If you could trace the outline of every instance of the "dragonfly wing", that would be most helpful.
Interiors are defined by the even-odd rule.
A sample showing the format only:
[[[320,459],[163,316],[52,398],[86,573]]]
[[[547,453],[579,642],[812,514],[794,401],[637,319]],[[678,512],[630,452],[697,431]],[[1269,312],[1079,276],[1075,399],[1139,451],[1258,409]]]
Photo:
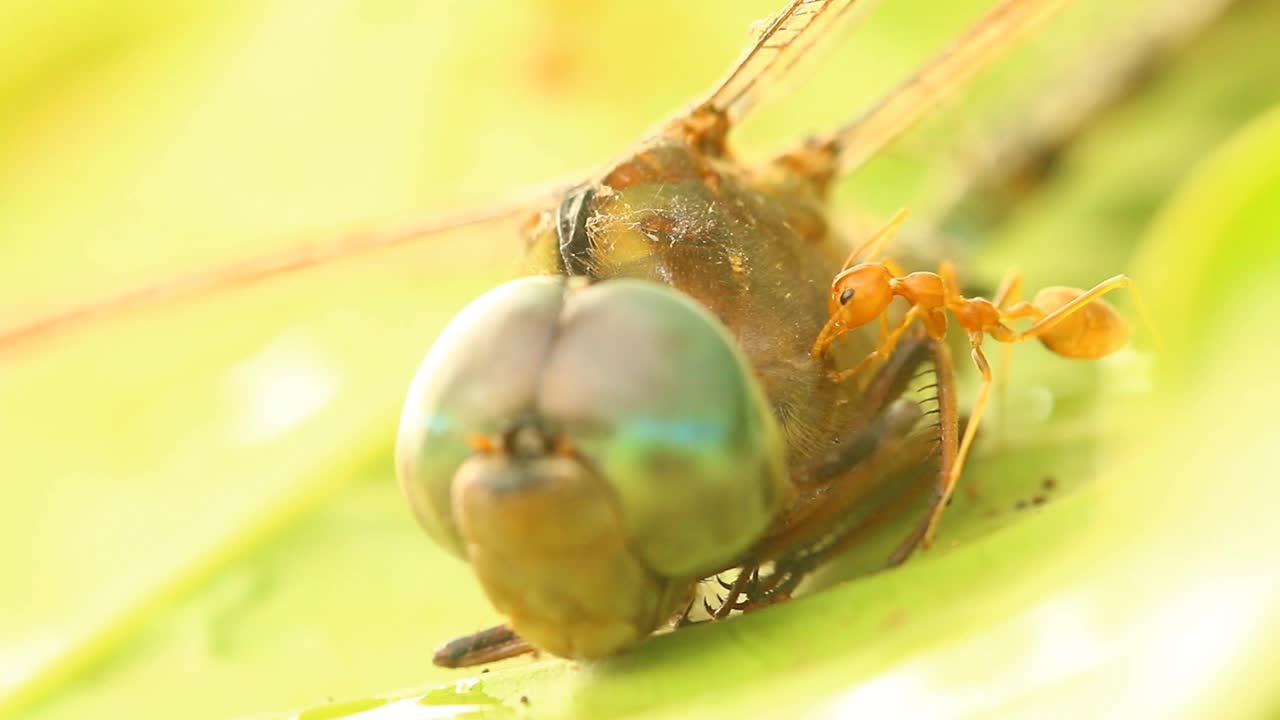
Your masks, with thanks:
[[[947,98],[963,87],[980,71],[1015,46],[1038,26],[1072,0],[1005,0],[980,19],[973,27],[908,79],[884,96],[857,119],[827,136],[820,142],[836,150],[839,172],[851,172],[930,113]]]
[[[0,329],[0,352],[11,350],[28,342],[132,310],[249,285],[342,260],[413,243],[452,232],[535,212],[536,203],[518,203],[454,215],[439,216],[386,228],[348,234],[302,244],[183,275],[167,278],[62,309]]]
[[[752,41],[727,75],[699,106],[712,108],[724,113],[731,123],[739,121],[757,105],[769,90],[793,70],[798,62],[822,41],[833,36],[851,20],[873,4],[872,0],[793,0],[773,18],[764,23]]]

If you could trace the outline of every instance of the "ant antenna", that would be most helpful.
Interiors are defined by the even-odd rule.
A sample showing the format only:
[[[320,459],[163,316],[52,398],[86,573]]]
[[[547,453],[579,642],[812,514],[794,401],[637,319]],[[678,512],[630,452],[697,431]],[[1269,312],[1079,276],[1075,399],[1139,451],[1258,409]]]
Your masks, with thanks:
[[[847,270],[858,262],[871,262],[877,257],[887,242],[895,236],[897,231],[909,214],[907,208],[901,208],[880,228],[850,254],[841,270]],[[866,258],[862,257],[866,252]]]

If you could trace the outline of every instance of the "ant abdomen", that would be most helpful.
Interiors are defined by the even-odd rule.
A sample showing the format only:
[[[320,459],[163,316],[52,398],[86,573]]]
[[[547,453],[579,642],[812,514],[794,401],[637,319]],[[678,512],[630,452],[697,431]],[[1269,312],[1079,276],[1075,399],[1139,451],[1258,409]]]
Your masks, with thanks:
[[[1112,305],[1100,299],[1096,299],[1064,318],[1048,330],[1041,333],[1037,336],[1047,348],[1058,355],[1075,359],[1095,359],[1111,354],[1124,345],[1130,336],[1128,324]],[[1058,286],[1044,288],[1037,293],[1032,302],[1035,308],[1046,316],[1085,293],[1081,289]]]

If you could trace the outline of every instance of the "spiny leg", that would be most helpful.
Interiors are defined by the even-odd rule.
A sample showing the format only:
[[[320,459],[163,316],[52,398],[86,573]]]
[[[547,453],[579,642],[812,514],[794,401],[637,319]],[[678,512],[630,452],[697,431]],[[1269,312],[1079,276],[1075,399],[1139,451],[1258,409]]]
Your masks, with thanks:
[[[905,561],[920,543],[929,525],[933,511],[941,497],[939,491],[955,462],[958,440],[957,418],[953,363],[946,343],[936,339],[927,340],[931,353],[935,382],[929,387],[936,388],[937,439],[929,443],[938,459],[938,469],[934,481],[928,485],[912,486],[857,524],[842,531],[830,542],[804,556],[804,561],[814,566],[820,565],[862,541],[884,523],[912,506],[929,487],[933,487],[934,503],[930,504],[924,515],[898,544],[887,559],[885,567],[894,567]],[[881,474],[895,472],[891,460],[882,465],[872,457],[869,465]],[[887,454],[911,455],[910,445],[900,445],[890,448]],[[846,510],[851,506],[847,502],[840,505],[840,511]]]
[[[826,531],[822,542],[793,555],[796,562],[810,568],[820,566],[862,542],[883,526],[916,506],[926,493],[932,493],[935,504],[940,496],[937,491],[953,465],[957,448],[956,410],[953,371],[949,352],[945,344],[930,340],[935,378],[937,409],[926,414],[937,413],[937,438],[923,437],[911,431],[877,458],[871,458],[867,467],[880,476],[912,472],[911,467],[895,460],[902,457],[937,457],[937,471],[919,481],[911,480],[871,512],[847,527],[835,527]],[[931,502],[925,512],[887,558],[884,567],[893,567],[905,561],[919,544],[928,525],[934,506]],[[853,507],[847,501],[831,508],[842,515]],[[826,523],[832,523],[838,515],[827,514]]]
[[[902,388],[901,381],[917,379],[916,369],[925,359],[908,355],[926,347],[931,356],[937,392],[937,438],[920,436],[916,429],[922,415],[891,420],[892,410],[876,411],[876,428],[868,428],[871,442],[864,451],[850,454],[838,473],[822,472],[818,476],[831,478],[822,487],[821,501],[813,504],[811,513],[802,508],[793,519],[752,550],[751,557],[777,558],[774,573],[763,579],[765,601],[785,598],[812,570],[867,539],[873,533],[918,504],[926,492],[938,498],[937,489],[954,463],[957,445],[954,377],[950,353],[944,343],[920,336],[916,351],[898,351],[872,384],[873,389],[893,375],[900,380],[892,385]],[[867,500],[874,484],[889,475],[918,471],[917,463],[936,457],[937,469],[899,490],[870,513],[844,521],[847,516]],[[904,561],[918,545],[928,523],[930,506],[884,564],[889,568]]]
[[[847,436],[835,449],[793,472],[793,479],[800,494],[782,522],[768,533],[748,554],[748,559],[760,562],[794,552],[811,545],[834,520],[859,501],[878,477],[877,470],[905,456],[902,447],[911,429],[919,419],[919,414],[896,412],[895,408],[930,351],[937,352],[937,344],[925,338],[913,338],[891,357],[865,389],[855,415],[848,418]]]
[[[689,597],[684,605],[684,609],[671,621],[670,625],[673,630],[677,630],[704,622],[693,620],[691,615],[697,599],[696,586],[693,586]]]
[[[864,512],[867,508],[863,504],[875,496],[885,478],[919,471],[918,464],[936,453],[936,443],[909,430],[890,439],[862,463],[852,468],[842,482],[842,489],[855,489],[859,492],[833,494],[824,500],[819,510],[789,529],[785,537],[776,538],[774,549],[783,551],[777,567],[786,569],[786,586],[793,589],[809,573],[857,545],[919,503],[920,498],[936,485],[931,473],[923,482],[911,482],[906,488],[899,488],[884,502],[876,501],[873,512]],[[887,561],[886,566],[898,565],[916,545],[920,535],[918,526]]]
[[[943,487],[957,459],[958,447],[958,415],[953,363],[946,342],[936,340],[933,344],[933,360],[936,377],[938,412],[938,445],[939,467],[936,489]],[[935,499],[929,510],[908,536],[901,541],[889,558],[888,565],[894,567],[904,562],[921,543],[930,527],[935,523],[934,515],[943,512],[946,506],[943,494],[935,490]]]
[[[717,598],[721,605],[713,611],[709,603],[704,598],[704,607],[713,621],[727,617],[734,611],[749,612],[783,602],[791,598],[791,594],[812,568],[786,567],[784,561],[779,561],[768,575],[762,575],[758,565],[743,565],[737,579],[731,584],[716,578],[721,587],[730,592],[730,596]]]
[[[931,512],[922,540],[925,547],[930,547],[935,537],[941,516],[950,500],[963,469],[983,415],[993,380],[991,369],[981,349],[983,335],[979,332],[971,332],[969,336],[971,347],[971,357],[981,373],[981,382],[977,396],[953,463],[939,491],[939,497]]]
[[[726,618],[738,604],[738,599],[758,577],[758,565],[743,565],[733,583],[727,586],[721,580],[720,585],[727,591],[727,596],[720,600],[720,605],[713,610],[704,599],[704,607],[714,620]]]

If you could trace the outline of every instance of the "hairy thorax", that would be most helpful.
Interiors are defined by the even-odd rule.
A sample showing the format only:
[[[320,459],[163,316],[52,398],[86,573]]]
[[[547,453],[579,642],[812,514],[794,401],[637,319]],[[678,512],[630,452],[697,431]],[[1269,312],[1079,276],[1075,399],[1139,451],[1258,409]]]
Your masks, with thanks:
[[[842,420],[856,411],[856,390],[851,383],[836,385],[827,380],[828,364],[811,359],[809,350],[827,318],[831,281],[847,251],[829,231],[822,201],[809,181],[783,167],[752,173],[733,163],[695,150],[679,137],[659,136],[569,196],[557,212],[548,212],[531,237],[531,256],[534,272],[581,274],[600,280],[622,277],[646,279],[675,287],[705,305],[729,328],[755,368],[785,432],[791,464],[804,462],[840,442]],[[865,337],[854,336],[835,351],[834,362],[859,357],[873,348]]]

